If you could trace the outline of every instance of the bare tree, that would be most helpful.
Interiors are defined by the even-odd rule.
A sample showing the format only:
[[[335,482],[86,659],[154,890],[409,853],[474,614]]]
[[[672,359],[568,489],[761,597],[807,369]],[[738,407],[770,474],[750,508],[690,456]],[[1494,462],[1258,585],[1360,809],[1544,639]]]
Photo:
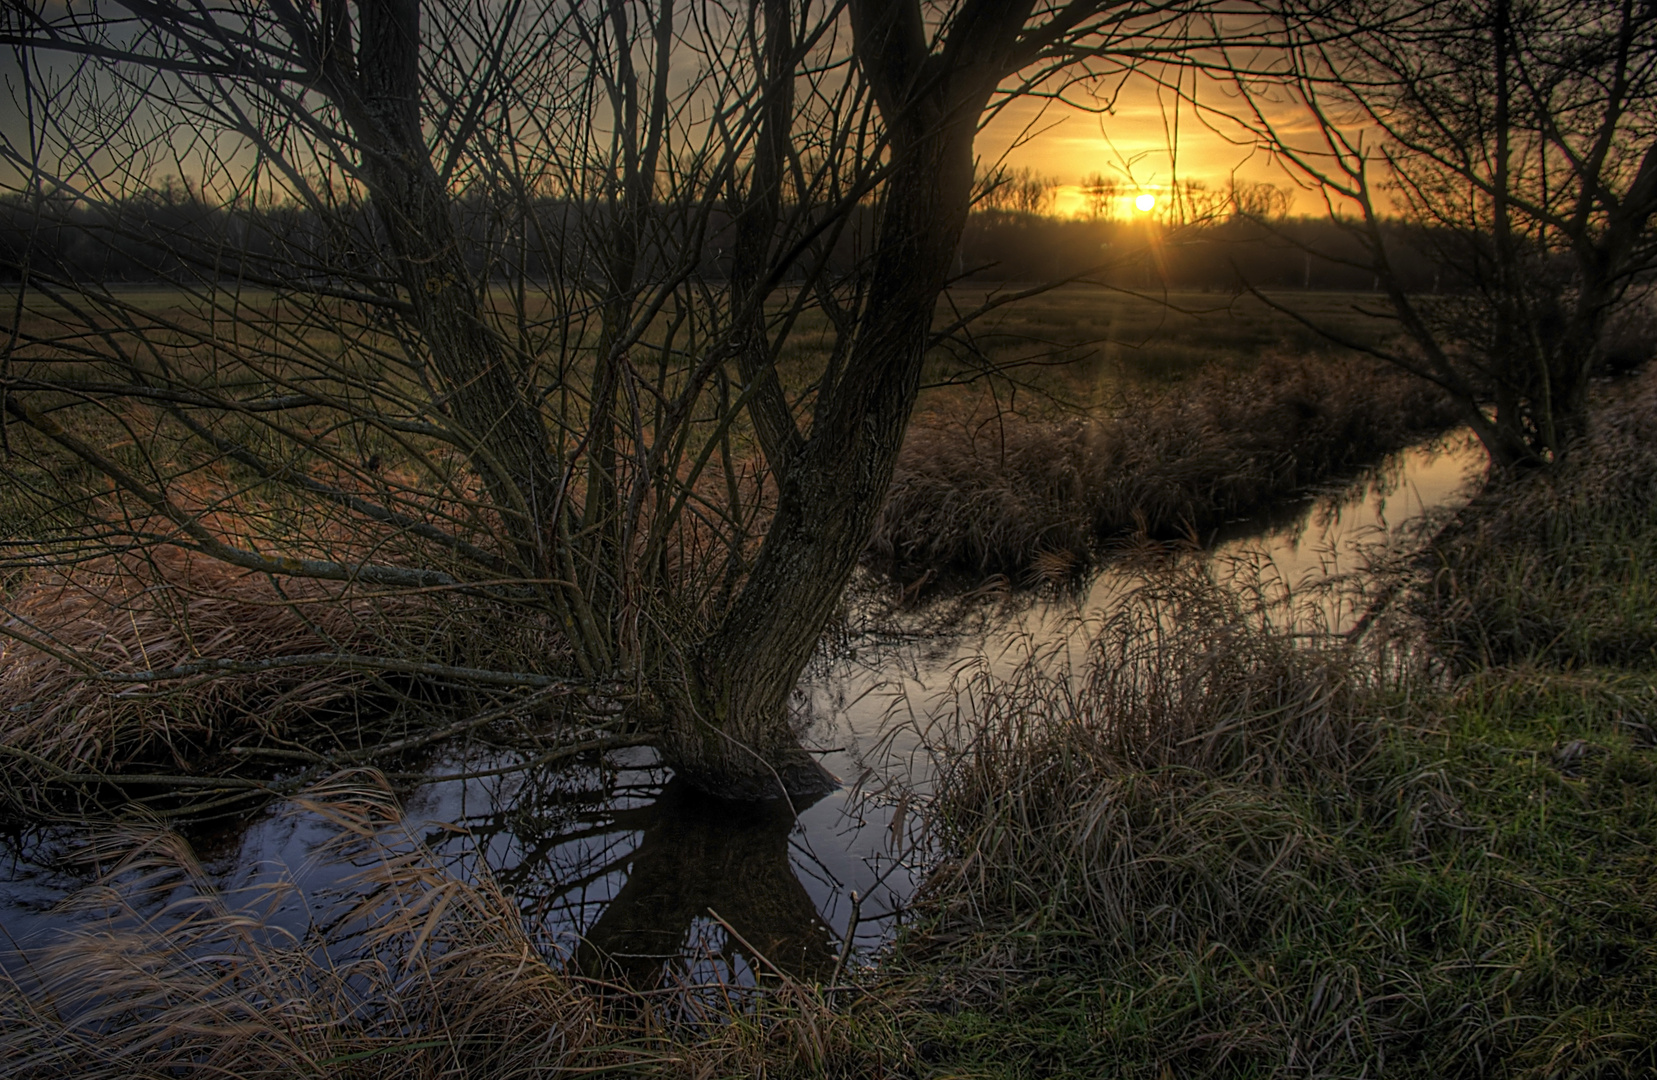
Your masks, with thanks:
[[[1115,204],[1122,195],[1123,191],[1122,185],[1114,178],[1098,172],[1086,176],[1079,186],[1088,220],[1109,220],[1114,218],[1116,210]]]
[[[557,646],[508,672],[443,656],[402,668],[447,682],[601,687],[696,786],[742,798],[818,790],[826,781],[789,726],[785,705],[866,544],[917,396],[935,303],[947,285],[972,195],[974,137],[985,116],[1033,86],[1122,72],[1146,58],[1190,50],[1193,4],[961,0],[955,4],[681,0],[270,1],[115,0],[70,6],[9,0],[2,38],[19,54],[24,134],[6,145],[17,207],[153,253],[172,293],[165,304],[71,275],[44,241],[24,247],[1,385],[11,453],[43,478],[74,464],[73,499],[38,480],[40,518],[60,527],[25,547],[26,560],[179,548],[271,580],[327,583],[330,604],[443,595],[489,611],[496,626],[543,625]],[[159,233],[134,212],[134,195],[164,169],[188,177],[216,225]],[[207,656],[163,670],[85,671],[146,686],[248,667]],[[311,663],[393,669],[385,633],[378,652],[341,648]],[[14,623],[6,632],[50,651],[52,642]]]
[[[999,168],[979,180],[973,204],[975,211],[982,213],[1039,216],[1047,214],[1052,208],[1058,184],[1056,179],[1027,167],[1016,169]]]
[[[1371,314],[1396,320],[1402,332],[1395,347],[1368,350],[1448,390],[1500,468],[1558,461],[1586,425],[1589,380],[1602,367],[1613,318],[1643,289],[1657,261],[1652,222],[1657,206],[1657,8],[1630,0],[1471,0],[1377,3],[1292,3],[1278,7],[1289,49],[1270,57],[1233,55],[1251,74],[1233,73],[1243,107],[1219,122],[1241,122],[1304,182],[1323,196],[1332,218],[1359,243],[1361,257],[1344,260],[1372,272],[1386,302]],[[1442,288],[1429,296],[1410,294],[1397,270],[1405,243],[1427,251],[1439,267]]]

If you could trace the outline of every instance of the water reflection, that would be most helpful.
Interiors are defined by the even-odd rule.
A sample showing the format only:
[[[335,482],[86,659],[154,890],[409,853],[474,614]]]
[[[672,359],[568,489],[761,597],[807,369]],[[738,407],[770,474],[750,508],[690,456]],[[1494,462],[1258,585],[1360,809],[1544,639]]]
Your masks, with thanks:
[[[626,812],[650,818],[641,823],[641,839],[628,860],[626,882],[588,928],[579,953],[579,967],[591,974],[619,973],[634,985],[653,982],[668,959],[697,953],[684,947],[718,927],[706,953],[724,960],[729,970],[755,972],[768,962],[790,976],[809,979],[826,975],[834,960],[833,934],[819,915],[815,901],[791,866],[788,848],[796,817],[786,803],[737,805],[703,796],[677,780],[669,782],[654,806]]]

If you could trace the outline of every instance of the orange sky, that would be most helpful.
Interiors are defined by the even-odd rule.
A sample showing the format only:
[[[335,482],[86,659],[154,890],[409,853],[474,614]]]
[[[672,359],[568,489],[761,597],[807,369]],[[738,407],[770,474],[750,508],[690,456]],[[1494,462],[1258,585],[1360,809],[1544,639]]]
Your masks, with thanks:
[[[976,148],[985,167],[992,166],[1003,153],[1009,168],[1028,167],[1061,181],[1054,212],[1065,217],[1080,211],[1082,204],[1077,185],[1087,175],[1100,172],[1117,180],[1125,190],[1116,216],[1128,216],[1135,193],[1161,194],[1175,181],[1201,180],[1211,188],[1224,189],[1234,174],[1239,180],[1271,183],[1294,191],[1288,175],[1263,152],[1224,137],[1199,119],[1189,102],[1176,107],[1171,92],[1159,89],[1150,79],[1132,78],[1123,86],[1111,113],[1096,114],[1031,98],[1017,100],[992,121],[979,136]],[[1199,97],[1217,108],[1226,104],[1218,84],[1206,80]],[[1305,193],[1297,192],[1295,212],[1320,210]],[[1021,146],[1008,148],[1033,120],[1035,134]]]

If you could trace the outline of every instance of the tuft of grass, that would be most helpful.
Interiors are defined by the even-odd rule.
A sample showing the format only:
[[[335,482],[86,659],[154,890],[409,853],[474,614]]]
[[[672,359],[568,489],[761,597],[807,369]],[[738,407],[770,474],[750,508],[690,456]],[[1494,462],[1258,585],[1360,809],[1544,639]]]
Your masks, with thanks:
[[[84,792],[88,778],[115,779],[136,774],[198,776],[215,764],[233,773],[241,761],[225,754],[281,743],[287,756],[353,749],[386,723],[363,723],[360,712],[381,713],[388,722],[407,683],[355,667],[331,666],[325,658],[339,654],[514,669],[527,657],[540,664],[557,663],[560,638],[526,618],[506,632],[480,633],[478,623],[493,612],[464,598],[415,593],[389,597],[311,579],[272,580],[179,547],[164,547],[32,571],[5,600],[0,623],[0,802],[31,814],[54,809],[68,785]],[[246,666],[246,670],[169,674],[204,662]],[[317,656],[319,662],[259,668],[267,660]]]
[[[447,875],[401,819],[387,791],[370,776],[337,777],[297,802],[300,809],[325,816],[336,831],[322,857],[343,864],[362,863],[317,922],[299,931],[282,930],[267,920],[293,890],[274,885],[260,898],[223,896],[176,833],[134,829],[101,845],[117,854],[101,884],[74,902],[99,918],[31,959],[25,978],[0,982],[0,1058],[11,1076],[330,1076],[549,1075],[581,1057],[603,1037],[599,1006],[542,961],[510,902],[485,878],[467,885]]]
[[[1366,362],[1304,356],[1271,358],[1246,371],[1216,363],[1170,389],[1138,388],[1109,418],[1049,420],[1002,413],[938,412],[912,425],[869,548],[872,561],[910,579],[927,570],[1051,577],[1053,565],[1085,569],[1097,542],[1132,531],[1168,538],[1258,512],[1292,493],[1329,481],[1455,423],[1448,401],[1417,380]]]
[[[350,604],[318,603],[299,608],[287,602],[324,596],[318,582],[290,582],[280,594],[268,579],[166,546],[142,557],[114,557],[31,575],[7,605],[8,630],[46,646],[40,649],[13,637],[0,646],[0,747],[29,754],[7,762],[47,782],[52,766],[68,772],[115,772],[139,763],[184,769],[214,737],[241,726],[274,731],[295,715],[340,704],[361,680],[349,672],[312,670],[299,679],[285,669],[193,681],[179,694],[160,684],[102,681],[97,673],[162,671],[206,657],[236,662],[363,646],[364,630]]]

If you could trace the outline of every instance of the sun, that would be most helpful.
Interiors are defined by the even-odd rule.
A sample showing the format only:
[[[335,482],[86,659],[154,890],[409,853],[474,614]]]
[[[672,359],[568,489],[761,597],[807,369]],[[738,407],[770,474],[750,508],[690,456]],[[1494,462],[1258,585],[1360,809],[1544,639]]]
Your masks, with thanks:
[[[1142,213],[1148,213],[1154,209],[1156,202],[1156,195],[1149,193],[1141,193],[1134,200],[1134,205],[1137,210]]]

